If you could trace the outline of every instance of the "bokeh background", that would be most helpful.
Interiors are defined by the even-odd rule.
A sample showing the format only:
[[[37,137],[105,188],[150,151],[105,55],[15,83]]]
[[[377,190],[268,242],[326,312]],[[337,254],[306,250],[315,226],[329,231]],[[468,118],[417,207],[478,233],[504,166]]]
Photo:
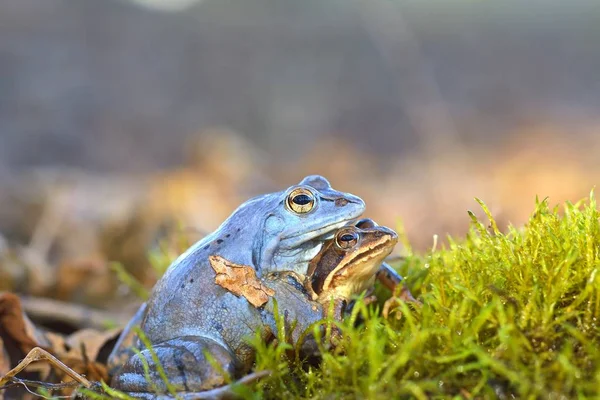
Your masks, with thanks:
[[[463,235],[469,226],[468,208],[482,215],[474,196],[485,201],[503,227],[525,223],[538,195],[555,203],[586,197],[600,177],[600,8],[596,0],[471,1],[467,0],[1,0],[0,5],[0,288],[108,307],[113,299],[128,293],[109,267],[114,260],[149,286],[156,277],[149,271],[148,252],[174,237],[192,241],[215,228],[238,205],[252,195],[288,187],[307,174],[322,173],[338,189],[353,192],[367,201],[367,215],[392,228],[402,222],[409,240],[418,252],[430,249],[437,234],[441,245],[446,234]]]

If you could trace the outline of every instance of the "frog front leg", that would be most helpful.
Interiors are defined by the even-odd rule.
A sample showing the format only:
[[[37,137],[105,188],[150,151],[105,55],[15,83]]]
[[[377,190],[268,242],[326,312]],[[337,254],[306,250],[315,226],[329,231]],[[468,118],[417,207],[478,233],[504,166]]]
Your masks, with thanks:
[[[237,367],[233,353],[227,348],[209,338],[197,336],[186,336],[169,340],[161,343],[153,344],[152,349],[145,349],[131,357],[112,379],[111,387],[125,392],[134,397],[151,397],[156,393],[169,394],[167,384],[161,376],[152,354],[154,352],[164,371],[167,379],[172,388],[177,392],[198,392],[225,385],[226,379],[223,373],[233,377],[236,373]],[[149,373],[147,377],[143,365],[148,364]],[[217,365],[209,361],[208,353]]]

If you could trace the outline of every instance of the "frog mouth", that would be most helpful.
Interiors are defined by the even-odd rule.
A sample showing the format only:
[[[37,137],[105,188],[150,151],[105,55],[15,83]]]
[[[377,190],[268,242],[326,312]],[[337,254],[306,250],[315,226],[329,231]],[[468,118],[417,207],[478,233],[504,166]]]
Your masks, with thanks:
[[[395,244],[391,240],[387,240],[378,244],[374,247],[366,249],[356,254],[346,262],[347,266],[342,268],[338,271],[344,271],[349,265],[353,265],[357,263],[363,264],[375,258],[379,258],[383,254],[387,252],[382,258],[385,258],[392,250]]]

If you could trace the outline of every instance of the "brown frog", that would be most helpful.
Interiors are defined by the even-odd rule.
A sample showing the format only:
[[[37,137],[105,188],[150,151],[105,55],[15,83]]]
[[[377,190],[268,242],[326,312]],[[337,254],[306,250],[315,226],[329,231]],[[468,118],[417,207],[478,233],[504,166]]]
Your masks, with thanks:
[[[371,220],[365,219],[354,225],[349,225],[338,230],[332,239],[326,242],[320,252],[310,263],[305,283],[306,288],[313,299],[323,304],[333,300],[336,315],[343,314],[346,304],[350,301],[351,297],[373,287],[375,279],[383,261],[392,251],[398,240],[397,234],[391,229],[377,225]]]
[[[305,282],[305,286],[312,299],[324,305],[329,301],[334,300],[334,311],[338,317],[344,313],[346,307],[352,296],[365,292],[372,292],[375,280],[379,281],[395,294],[397,290],[401,286],[399,295],[386,301],[383,312],[386,317],[392,304],[400,300],[420,304],[412,295],[408,289],[403,283],[403,278],[389,265],[383,261],[391,252],[398,241],[397,233],[387,227],[379,226],[371,219],[363,219],[352,225],[347,226],[338,230],[332,239],[326,242],[318,255],[311,261]]]

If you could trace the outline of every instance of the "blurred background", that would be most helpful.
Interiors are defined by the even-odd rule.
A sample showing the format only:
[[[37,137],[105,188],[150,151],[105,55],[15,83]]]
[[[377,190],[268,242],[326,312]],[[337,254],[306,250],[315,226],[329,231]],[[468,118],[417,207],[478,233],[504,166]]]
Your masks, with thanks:
[[[114,260],[149,286],[156,277],[149,269],[148,253],[166,241],[173,257],[186,244],[213,230],[237,206],[252,195],[286,188],[311,173],[326,175],[335,188],[357,194],[367,201],[367,216],[394,228],[402,221],[411,244],[418,252],[432,248],[434,235],[463,235],[469,227],[468,208],[483,215],[473,197],[484,199],[502,226],[525,224],[538,196],[554,203],[586,197],[600,176],[600,8],[596,0],[469,1],[465,0],[1,0],[0,5],[0,289],[104,306],[124,290],[109,267]]]

